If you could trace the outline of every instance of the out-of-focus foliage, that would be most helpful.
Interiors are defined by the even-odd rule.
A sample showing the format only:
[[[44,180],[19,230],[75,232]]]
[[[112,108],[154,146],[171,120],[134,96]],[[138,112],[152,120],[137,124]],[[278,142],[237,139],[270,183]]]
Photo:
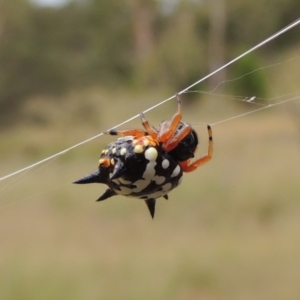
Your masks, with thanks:
[[[135,71],[136,79],[143,86],[148,85],[156,87],[163,85],[171,86],[175,90],[181,89],[197,79],[204,71],[207,68],[206,61],[205,37],[202,36],[199,30],[199,17],[202,9],[206,10],[205,6],[192,3],[188,5],[184,3],[165,16],[158,9],[158,27],[156,31],[154,45],[152,53],[139,64],[135,65]]]
[[[43,7],[34,5],[28,0],[16,0],[12,1],[0,0],[0,102],[1,120],[12,118],[21,101],[35,94],[56,94],[70,89],[96,85],[106,86],[125,85],[130,88],[143,87],[157,88],[167,86],[175,90],[185,87],[209,70],[208,59],[210,53],[207,41],[211,33],[208,1],[177,1],[172,4],[168,1],[142,0],[123,1],[109,0],[70,1],[68,5],[60,7]],[[227,24],[224,29],[226,40],[224,53],[226,60],[231,58],[236,48],[252,46],[275,31],[297,18],[297,14],[300,10],[300,2],[296,0],[261,1],[255,2],[248,0],[227,0],[225,4]],[[295,33],[291,32],[275,42],[277,47],[282,45],[289,46],[295,41]],[[270,45],[265,51],[270,55],[273,49]],[[264,49],[259,54],[264,56]]]
[[[237,95],[246,97],[259,95],[260,99],[266,97],[267,93],[267,84],[266,79],[262,72],[253,72],[253,70],[257,70],[262,66],[262,62],[255,53],[252,53],[236,63],[233,68],[233,78],[238,78],[239,80],[233,82],[233,87],[234,91]]]
[[[0,103],[2,107],[14,105],[17,101],[34,93],[57,93],[73,86],[78,87],[101,80],[104,84],[110,81],[117,81],[124,78],[124,72],[128,72],[130,63],[129,56],[130,32],[130,10],[115,1],[96,1],[87,5],[81,5],[74,3],[60,9],[35,7],[23,0],[3,2],[1,39],[0,52]],[[122,44],[122,48],[117,46]]]

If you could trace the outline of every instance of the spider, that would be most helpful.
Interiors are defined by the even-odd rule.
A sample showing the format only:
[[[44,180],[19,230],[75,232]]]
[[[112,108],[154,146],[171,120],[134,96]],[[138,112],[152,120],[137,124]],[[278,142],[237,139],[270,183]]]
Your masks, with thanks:
[[[181,120],[182,116],[181,101],[177,93],[177,111],[171,121],[165,121],[160,124],[159,129],[155,129],[146,119],[143,113],[140,114],[141,119],[144,129],[120,130],[112,129],[104,133],[115,136],[120,136],[118,139],[111,143],[102,151],[99,162],[98,169],[93,173],[74,182],[77,184],[102,183],[107,185],[108,189],[99,197],[97,201],[101,201],[106,199],[115,195],[120,195],[138,198],[144,200],[153,219],[155,212],[156,199],[162,197],[168,200],[168,193],[173,189],[179,185],[182,179],[183,172],[191,172],[207,162],[212,158],[213,146],[212,131],[209,125],[207,127],[209,139],[208,144],[208,153],[195,161],[191,161],[194,156],[198,143],[198,138],[194,129],[187,123]]]

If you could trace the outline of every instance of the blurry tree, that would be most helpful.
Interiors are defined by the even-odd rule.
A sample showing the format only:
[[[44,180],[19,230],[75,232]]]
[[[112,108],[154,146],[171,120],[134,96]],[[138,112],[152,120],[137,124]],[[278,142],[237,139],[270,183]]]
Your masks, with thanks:
[[[160,10],[156,11],[157,17],[153,25],[155,36],[155,46],[153,52],[144,61],[142,65],[137,66],[136,71],[136,79],[140,85],[145,86],[149,85],[155,87],[167,86],[173,90],[178,91],[198,78],[200,74],[204,72],[205,66],[205,50],[203,38],[199,34],[197,30],[197,12],[201,7],[196,3],[191,2],[187,3],[183,1],[176,6],[171,12],[166,13]]]
[[[83,88],[87,86],[99,84],[108,86],[123,85],[133,88],[138,86],[158,88],[166,86],[175,91],[184,88],[213,69],[218,58],[220,64],[233,56],[237,49],[248,48],[296,18],[300,8],[300,0],[279,0],[254,2],[250,0],[222,0],[226,7],[226,21],[221,22],[217,14],[223,11],[220,18],[225,20],[225,10],[214,9],[215,23],[209,16],[209,0],[180,0],[176,1],[158,0],[133,0],[129,1],[109,0],[73,0],[66,6],[54,8],[36,6],[27,0],[0,1],[0,121],[16,118],[14,113],[21,104],[21,101],[33,94],[59,93],[72,88]],[[277,40],[273,44],[260,49],[259,59],[268,56],[283,43],[287,47],[298,39],[294,30]],[[208,31],[213,28],[218,29],[209,37]],[[252,62],[240,70],[252,68]],[[218,45],[222,45],[225,40],[224,52]],[[211,40],[211,47],[208,46],[207,40]]]
[[[6,115],[8,105],[12,103],[12,109],[15,104],[16,98],[22,96],[23,88],[25,86],[30,85],[30,72],[28,72],[31,64],[30,59],[32,48],[26,37],[27,33],[31,32],[30,15],[30,8],[26,0],[16,0],[15,2],[2,0],[0,3],[0,20],[1,24],[0,47],[0,107],[2,118]]]
[[[227,0],[227,11],[230,18],[228,18],[228,24],[227,38],[230,45],[234,47],[239,46],[243,47],[253,45],[266,38],[271,34],[295,20],[299,17],[300,5],[300,1],[296,0],[285,0],[263,1],[254,2],[250,0]],[[274,49],[274,43],[277,45],[283,43],[283,41],[288,41],[284,38],[288,35],[285,34],[268,46],[272,49]],[[289,42],[293,42],[293,37],[295,37],[295,31],[291,31],[289,34]],[[266,52],[270,53],[270,49],[263,48]]]
[[[209,53],[208,57],[209,63],[209,71],[212,72],[219,68],[224,64],[226,27],[226,0],[215,0],[213,1],[209,1]],[[213,75],[209,80],[209,87],[211,91],[221,82],[225,80],[225,69]]]
[[[0,15],[0,36],[1,40],[0,49],[0,112],[2,113],[1,122],[12,119],[20,104],[20,101],[35,93],[43,94],[60,92],[72,87],[80,88],[100,81],[104,84],[126,81],[130,73],[132,61],[132,51],[130,51],[132,42],[131,31],[131,12],[130,7],[116,0],[106,1],[90,1],[86,3],[72,2],[64,8],[46,8],[32,6],[27,0],[20,0],[8,1],[2,0]]]
[[[259,98],[263,98],[267,97],[268,90],[267,81],[264,70],[260,70],[256,72],[253,71],[260,68],[263,64],[259,56],[255,53],[251,53],[235,63],[232,68],[232,75],[234,79],[238,79],[231,85],[232,92],[241,97],[250,98],[254,96]],[[238,103],[243,103],[242,101]]]
[[[129,78],[133,62],[133,55],[132,50],[134,45],[132,30],[133,14],[132,7],[130,2],[121,2],[117,0],[104,1],[94,0],[90,0],[80,5],[75,6],[82,22],[79,23],[73,18],[75,28],[79,26],[82,28],[76,30],[80,31],[81,41],[79,44],[76,36],[73,41],[77,41],[78,45],[81,49],[77,54],[81,60],[82,64],[80,69],[82,73],[83,78],[87,80],[86,83],[96,82],[100,80],[104,84],[126,82]],[[68,30],[73,30],[70,26]]]
[[[134,35],[135,45],[136,50],[135,53],[135,58],[139,63],[143,63],[143,62],[152,52],[154,48],[154,18],[156,14],[155,5],[154,0],[134,0],[133,3]]]

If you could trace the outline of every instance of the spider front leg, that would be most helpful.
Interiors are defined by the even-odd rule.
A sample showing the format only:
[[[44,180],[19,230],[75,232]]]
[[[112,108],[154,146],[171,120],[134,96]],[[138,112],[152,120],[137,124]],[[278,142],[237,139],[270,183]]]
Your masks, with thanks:
[[[146,130],[149,135],[153,138],[156,139],[158,134],[157,130],[152,126],[149,123],[145,117],[143,113],[141,113],[140,116],[142,123],[142,124]]]
[[[177,99],[177,103],[178,107],[177,112],[173,117],[170,123],[167,121],[162,123],[159,132],[160,140],[164,143],[173,135],[177,128],[181,120],[182,116],[181,104],[182,104],[179,94],[176,94]]]
[[[182,162],[179,163],[181,167],[184,172],[191,172],[195,170],[202,165],[211,160],[213,152],[213,140],[211,127],[209,125],[207,126],[209,139],[208,148],[208,153],[199,159],[189,164],[189,160]]]
[[[126,136],[133,136],[138,138],[144,136],[148,135],[148,133],[146,131],[137,129],[127,130],[120,130],[112,129],[103,133],[109,135]]]

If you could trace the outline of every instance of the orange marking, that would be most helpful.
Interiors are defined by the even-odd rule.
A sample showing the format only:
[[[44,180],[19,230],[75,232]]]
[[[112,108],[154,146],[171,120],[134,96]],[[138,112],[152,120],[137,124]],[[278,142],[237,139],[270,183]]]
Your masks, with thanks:
[[[110,166],[110,159],[106,157],[105,158],[101,158],[99,161],[99,165],[102,165],[106,167],[106,168]]]
[[[133,140],[132,144],[133,146],[140,145],[144,147],[149,146],[154,146],[154,147],[158,145],[160,143],[157,140],[150,136],[144,136]]]

